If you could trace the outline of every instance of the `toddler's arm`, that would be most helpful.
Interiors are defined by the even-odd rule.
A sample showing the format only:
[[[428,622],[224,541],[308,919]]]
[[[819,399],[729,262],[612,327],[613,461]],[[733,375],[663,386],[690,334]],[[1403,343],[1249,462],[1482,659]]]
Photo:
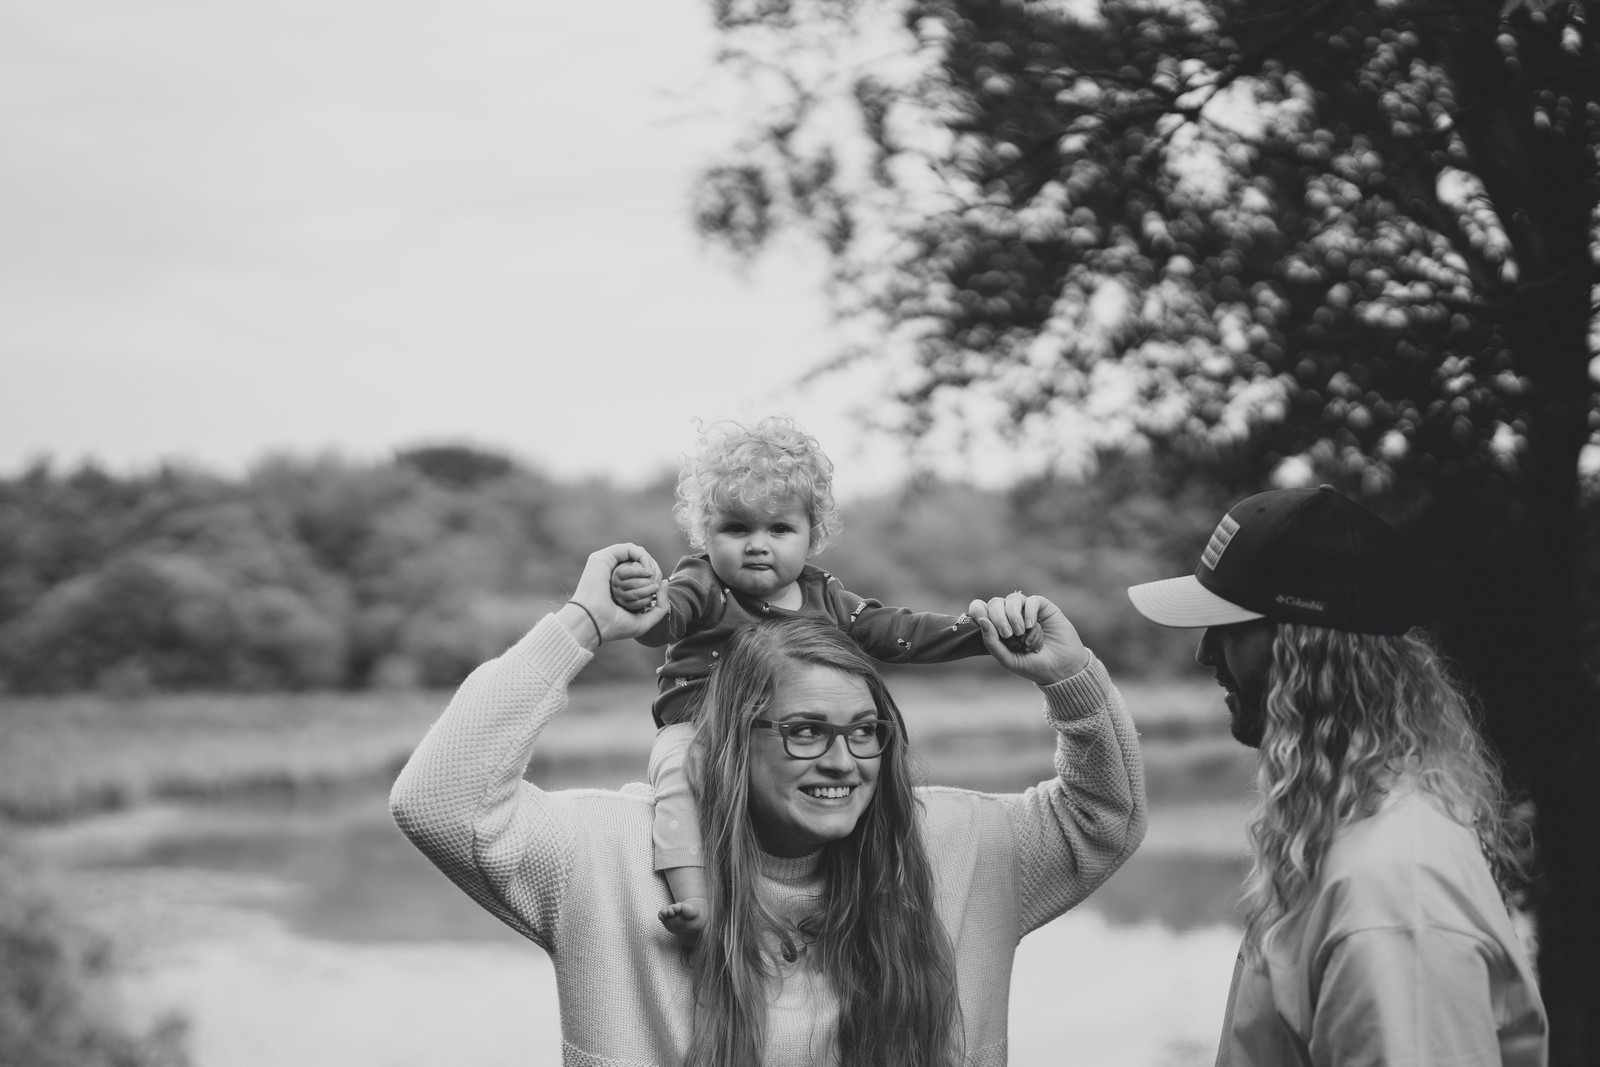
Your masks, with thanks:
[[[633,603],[644,605],[629,609],[635,611],[646,610],[651,602],[666,598],[668,612],[659,624],[635,639],[646,646],[657,647],[682,640],[705,625],[705,616],[717,586],[714,574],[703,557],[690,556],[681,559],[669,578],[663,579],[657,571],[651,579],[641,580],[637,571],[618,575],[619,567],[613,573],[613,599],[625,594],[633,598]],[[619,606],[628,606],[617,599]],[[626,583],[627,591],[619,588]]]
[[[829,576],[825,594],[829,610],[841,627],[854,638],[868,654],[881,661],[897,663],[936,663],[988,654],[977,625],[967,614],[953,615],[931,612],[916,612],[908,608],[888,606],[875,599],[864,598],[843,588],[836,578]]]

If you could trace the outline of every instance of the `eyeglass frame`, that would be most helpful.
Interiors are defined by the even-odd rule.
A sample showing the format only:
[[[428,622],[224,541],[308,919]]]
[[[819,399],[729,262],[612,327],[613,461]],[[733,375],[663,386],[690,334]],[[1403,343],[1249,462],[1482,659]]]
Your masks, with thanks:
[[[782,740],[786,756],[791,759],[809,761],[824,758],[834,747],[835,741],[842,737],[845,742],[846,751],[855,759],[880,759],[889,749],[897,736],[897,724],[893,719],[882,718],[858,721],[843,725],[836,725],[815,719],[800,719],[781,722],[762,718],[751,720],[750,727],[764,729],[779,735]],[[790,731],[797,727],[813,728],[828,734],[827,743],[814,755],[797,755],[790,748]],[[851,745],[849,734],[854,730],[870,724],[882,735],[882,747],[875,753],[864,756],[857,753]]]

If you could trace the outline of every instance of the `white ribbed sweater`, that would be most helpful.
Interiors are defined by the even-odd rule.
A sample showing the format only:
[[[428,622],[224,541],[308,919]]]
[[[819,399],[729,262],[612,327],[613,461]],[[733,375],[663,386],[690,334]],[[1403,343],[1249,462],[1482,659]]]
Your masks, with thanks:
[[[562,1008],[563,1063],[571,1067],[679,1067],[693,1023],[690,976],[675,940],[655,919],[670,899],[664,880],[652,870],[651,792],[641,783],[610,790],[545,791],[521,779],[541,729],[566,703],[566,686],[591,657],[553,617],[547,617],[506,653],[474,670],[420,745],[395,783],[390,805],[398,825],[421,851],[478,903],[550,953]],[[999,795],[947,788],[922,788],[923,830],[935,871],[936,907],[954,946],[967,1064],[980,1067],[1005,1064],[1010,971],[1018,938],[1073,907],[1117,869],[1143,838],[1146,811],[1142,769],[1134,728],[1122,699],[1097,660],[1074,677],[1043,688],[1047,717],[1057,732],[1056,777],[1021,794]],[[763,1059],[769,1065],[825,1062],[801,1026],[772,1033]],[[799,893],[794,870],[768,871],[768,892],[775,876]],[[827,1013],[825,989],[815,1006]]]

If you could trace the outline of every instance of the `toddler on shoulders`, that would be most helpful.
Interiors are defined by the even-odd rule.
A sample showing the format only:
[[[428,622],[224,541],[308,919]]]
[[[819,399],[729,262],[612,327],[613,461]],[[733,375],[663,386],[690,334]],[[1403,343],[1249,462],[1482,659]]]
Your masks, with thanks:
[[[687,768],[696,704],[724,644],[736,631],[770,617],[793,613],[823,615],[849,634],[874,658],[890,663],[931,663],[987,654],[978,627],[967,615],[936,614],[889,606],[846,590],[835,576],[808,563],[837,533],[841,522],[832,491],[833,466],[816,441],[788,418],[774,415],[749,426],[731,421],[714,424],[703,433],[698,450],[684,461],[677,487],[676,519],[696,552],[681,559],[665,583],[641,562],[625,562],[612,572],[611,593],[618,606],[640,612],[664,594],[671,606],[661,624],[636,640],[651,646],[667,645],[652,712],[660,729],[650,760],[651,781],[657,793],[654,821],[655,865],[665,876],[675,902],[661,913],[661,922],[687,943],[694,943],[709,917],[699,821],[688,785]]]

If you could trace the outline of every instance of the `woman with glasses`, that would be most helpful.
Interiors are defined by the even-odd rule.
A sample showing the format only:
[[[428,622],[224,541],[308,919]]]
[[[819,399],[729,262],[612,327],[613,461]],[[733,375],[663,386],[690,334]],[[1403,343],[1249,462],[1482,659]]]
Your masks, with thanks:
[[[1145,831],[1143,779],[1133,727],[1117,689],[1054,604],[1019,593],[970,605],[992,655],[1011,671],[1040,685],[1056,742],[1056,778],[1015,796],[913,786],[901,715],[867,657],[836,627],[800,616],[756,625],[734,637],[713,673],[700,711],[693,779],[699,799],[711,900],[711,924],[688,951],[653,916],[671,898],[653,863],[649,788],[548,792],[521,780],[541,728],[566,702],[566,687],[601,643],[635,636],[661,621],[665,605],[637,615],[612,603],[608,585],[613,568],[629,559],[655,565],[637,545],[615,545],[591,555],[572,600],[467,679],[401,774],[390,801],[399,826],[426,855],[480,904],[551,953],[560,997],[564,1063],[583,1067],[809,1065],[918,1067],[1004,1064],[1010,969],[1017,939],[1080,902],[1131,854]],[[1038,625],[1043,647],[1018,653],[1003,642]]]

